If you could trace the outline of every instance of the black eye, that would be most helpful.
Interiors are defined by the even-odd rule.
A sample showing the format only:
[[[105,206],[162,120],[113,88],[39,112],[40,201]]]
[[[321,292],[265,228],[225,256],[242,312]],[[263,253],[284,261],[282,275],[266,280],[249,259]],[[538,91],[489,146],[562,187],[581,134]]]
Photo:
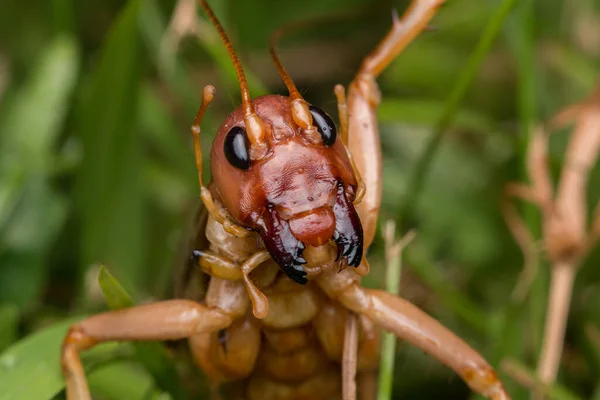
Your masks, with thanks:
[[[249,143],[245,129],[241,127],[233,127],[227,134],[224,143],[224,152],[226,157],[230,164],[239,169],[245,170],[250,167],[249,147]]]
[[[323,141],[326,146],[330,146],[335,143],[337,134],[335,125],[333,121],[329,115],[322,110],[318,108],[311,105],[309,109],[312,115],[313,124],[318,130],[322,137]]]

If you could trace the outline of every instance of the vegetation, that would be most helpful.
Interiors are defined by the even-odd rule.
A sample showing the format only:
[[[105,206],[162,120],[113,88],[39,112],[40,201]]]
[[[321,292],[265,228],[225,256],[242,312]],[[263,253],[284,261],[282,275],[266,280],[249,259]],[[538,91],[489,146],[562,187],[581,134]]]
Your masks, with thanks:
[[[218,92],[201,128],[206,162],[212,137],[223,118],[241,103],[234,71],[218,37],[200,10],[185,13],[175,26],[186,28],[182,36],[167,30],[176,1],[156,0],[98,1],[38,0],[4,4],[0,23],[0,400],[40,400],[64,397],[58,357],[60,343],[69,324],[84,315],[137,302],[167,298],[179,243],[199,194],[189,131],[205,84],[214,84]],[[380,78],[382,93],[380,115],[384,162],[384,191],[381,221],[396,220],[399,235],[414,229],[415,237],[402,252],[401,294],[437,318],[481,352],[498,369],[514,399],[529,399],[543,338],[551,265],[542,245],[532,254],[538,267],[531,284],[518,296],[513,295],[526,262],[500,208],[508,182],[529,182],[526,161],[534,128],[591,94],[600,74],[600,3],[594,0],[450,0],[434,19],[434,28],[422,34]],[[250,74],[251,94],[286,93],[268,57],[268,35],[288,22],[332,16],[286,34],[279,44],[282,59],[306,99],[336,115],[334,84],[348,84],[361,61],[391,25],[391,9],[403,10],[408,2],[356,0],[285,2],[270,0],[212,1]],[[547,388],[551,399],[600,399],[600,251],[597,245],[578,265],[557,384]],[[145,347],[109,343],[86,353],[84,359],[93,392],[101,399],[178,399],[207,391],[203,385],[191,389],[172,376],[181,368],[161,345]],[[467,398],[473,395],[452,372],[413,347],[399,343],[393,380],[394,398]],[[380,233],[370,253],[372,272],[363,283],[373,287],[385,287],[385,245]],[[571,129],[551,136],[548,158],[553,179],[558,182]],[[527,227],[537,242],[542,239],[542,215],[537,208],[516,202]],[[587,194],[589,215],[600,198],[600,167],[590,171]]]

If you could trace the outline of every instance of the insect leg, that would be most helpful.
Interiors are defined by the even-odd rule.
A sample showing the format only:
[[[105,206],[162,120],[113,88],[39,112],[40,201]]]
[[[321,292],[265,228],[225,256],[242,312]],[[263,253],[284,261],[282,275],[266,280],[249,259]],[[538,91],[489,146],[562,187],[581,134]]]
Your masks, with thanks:
[[[348,313],[346,320],[346,325],[344,335],[344,341],[342,365],[342,394],[343,400],[356,400],[356,375],[357,363],[358,341],[358,329],[357,316],[353,313]]]
[[[413,0],[409,8],[400,20],[395,14],[392,28],[376,49],[368,56],[364,60],[355,78],[349,86],[347,107],[349,119],[348,126],[348,148],[354,159],[358,170],[366,186],[366,193],[364,199],[356,208],[363,225],[364,231],[364,244],[367,249],[374,237],[382,192],[382,184],[381,180],[382,170],[381,152],[376,111],[380,101],[380,93],[375,79],[427,24],[444,0]]]
[[[204,332],[211,332],[226,328],[232,323],[233,317],[223,310],[215,307],[210,307],[188,300],[171,300],[152,304],[142,305],[126,309],[104,313],[93,316],[71,326],[63,342],[61,357],[62,369],[66,379],[68,400],[90,400],[91,398],[84,371],[79,356],[79,352],[90,348],[100,343],[111,341],[151,341],[174,340],[185,338]]]
[[[268,301],[266,297],[251,280],[249,276],[250,273],[263,262],[269,260],[271,257],[267,250],[263,250],[254,254],[245,261],[241,266],[244,281],[249,295],[252,302],[254,316],[259,319],[265,318],[268,313]]]
[[[363,315],[359,315],[360,329],[360,334],[359,338],[360,344],[358,349],[357,382],[357,398],[361,400],[374,400],[377,390],[377,370],[379,366],[381,342],[381,328],[377,326],[367,317]]]
[[[324,274],[318,278],[318,284],[330,298],[337,300],[343,305],[356,313],[367,316],[376,324],[393,333],[399,338],[408,342],[435,357],[441,362],[452,369],[476,392],[493,400],[505,400],[510,399],[493,369],[483,358],[480,354],[436,320],[406,300],[383,291],[364,288],[360,287],[356,281],[354,271],[347,269],[340,272],[328,273]]]
[[[239,280],[243,279],[242,271],[239,265],[209,250],[193,250],[193,256],[201,270],[212,276],[230,280]]]
[[[206,333],[193,336],[189,339],[189,346],[195,362],[204,372],[210,380],[216,390],[218,386],[228,381],[244,379],[250,375],[254,369],[257,357],[261,347],[261,330],[257,320],[248,314],[243,317],[237,319],[227,328],[218,332]]]
[[[233,222],[228,213],[223,207],[218,207],[215,203],[209,190],[204,184],[203,174],[202,153],[200,138],[200,124],[203,118],[205,112],[208,106],[213,99],[215,94],[215,88],[211,85],[207,85],[204,89],[202,103],[195,118],[194,122],[191,128],[191,132],[193,137],[195,159],[201,193],[201,198],[207,210],[212,217],[221,224],[227,232],[237,237],[245,237],[250,234],[247,230]]]
[[[353,202],[355,204],[359,204],[362,200],[366,192],[366,187],[350,151],[348,151],[348,123],[349,123],[345,91],[344,87],[339,84],[335,86],[334,91],[337,99],[338,111],[341,128],[341,136],[344,146],[346,146],[347,154],[351,164],[357,183],[357,190],[355,198]]]
[[[230,280],[243,280],[253,305],[253,312],[256,318],[262,319],[268,314],[268,301],[266,297],[253,282],[249,275],[258,266],[271,258],[270,254],[265,250],[257,252],[248,258],[243,264],[239,265],[232,262],[226,258],[209,251],[205,251],[195,250],[193,255],[198,261],[200,268],[212,276]]]

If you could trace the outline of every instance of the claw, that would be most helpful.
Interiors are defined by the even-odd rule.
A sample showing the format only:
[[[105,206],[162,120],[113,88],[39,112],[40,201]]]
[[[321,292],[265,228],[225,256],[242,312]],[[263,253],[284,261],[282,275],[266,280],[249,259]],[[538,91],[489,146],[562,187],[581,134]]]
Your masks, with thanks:
[[[200,250],[196,249],[192,251],[191,259],[197,262],[202,256],[203,254],[204,253]]]
[[[337,243],[338,253],[338,259],[340,253],[347,258],[349,266],[358,267],[362,259],[363,247],[363,232],[361,223],[352,203],[347,200],[344,190],[344,185],[340,182],[338,185],[337,199],[333,210],[336,220],[336,228],[332,239]]]
[[[227,350],[227,331],[226,329],[222,329],[218,331],[218,339],[220,344],[223,348],[223,350],[226,354]]]
[[[296,239],[291,230],[287,221],[281,219],[272,205],[269,205],[259,224],[259,232],[267,250],[274,260],[286,274],[289,278],[301,284],[307,284],[306,271],[302,265],[307,263],[302,254],[305,247],[303,243]]]

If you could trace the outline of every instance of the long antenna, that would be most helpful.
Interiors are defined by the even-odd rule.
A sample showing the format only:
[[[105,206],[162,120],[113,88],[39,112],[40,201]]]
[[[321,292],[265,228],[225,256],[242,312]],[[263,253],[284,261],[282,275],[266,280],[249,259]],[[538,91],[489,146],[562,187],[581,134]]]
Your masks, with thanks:
[[[229,38],[225,32],[221,24],[208,4],[206,0],[199,0],[206,13],[218,32],[227,50],[235,68],[240,87],[242,98],[242,102],[244,110],[244,119],[249,140],[251,141],[250,155],[252,159],[260,159],[266,154],[267,146],[264,140],[265,129],[262,120],[256,115],[249,91],[247,81],[240,61]]]
[[[278,29],[271,35],[270,40],[269,49],[271,56],[279,75],[288,89],[290,96],[289,96],[292,100],[303,99],[296,87],[291,78],[289,74],[283,65],[276,51],[276,46],[277,42],[284,31],[284,29]]]
[[[275,31],[270,38],[269,48],[271,56],[279,75],[288,89],[289,95],[291,102],[291,110],[292,116],[297,125],[303,129],[303,135],[314,143],[318,143],[322,141],[320,134],[312,124],[312,117],[308,105],[297,89],[289,74],[283,65],[276,51],[276,43],[280,36],[285,32],[286,28],[282,28]]]
[[[246,116],[254,113],[254,109],[249,91],[246,77],[241,63],[234,49],[232,44],[223,27],[210,7],[206,0],[200,0],[200,4],[204,9],[209,18],[215,27],[226,48],[233,63],[240,86],[242,101],[245,113]]]

